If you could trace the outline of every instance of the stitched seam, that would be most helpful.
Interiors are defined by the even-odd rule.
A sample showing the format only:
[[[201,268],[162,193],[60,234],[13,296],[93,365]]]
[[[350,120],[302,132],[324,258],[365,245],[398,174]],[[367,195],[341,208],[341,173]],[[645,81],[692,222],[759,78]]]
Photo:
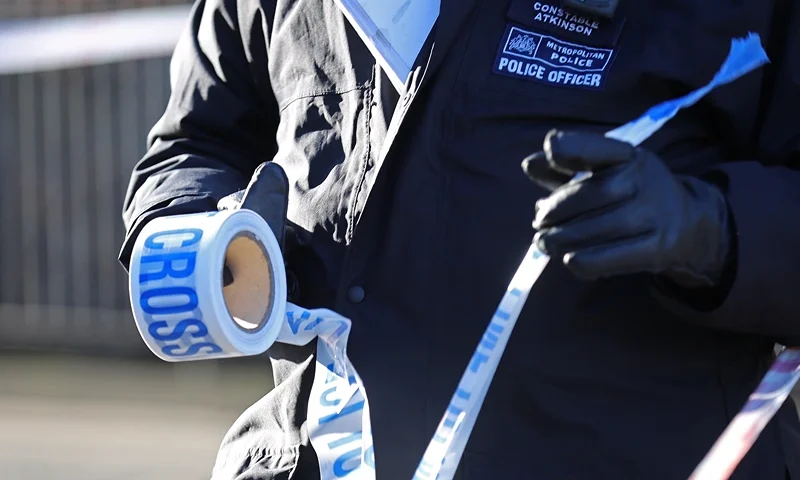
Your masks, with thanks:
[[[309,98],[328,95],[341,95],[355,91],[363,90],[369,85],[365,84],[359,84],[354,87],[347,89],[327,89],[309,92],[293,98],[280,107],[279,113],[282,112],[293,103],[299,100]]]
[[[723,378],[722,362],[722,358],[720,358],[722,354],[719,347],[715,347],[715,368],[717,376],[717,382],[720,393],[723,409],[724,416],[729,423],[732,419],[732,415],[728,403],[728,395],[725,386],[725,382]]]
[[[478,27],[477,26],[478,20],[482,12],[484,5],[484,1],[480,1],[476,6],[476,9],[469,27],[469,32],[466,39],[462,57],[459,62],[456,72],[456,75],[451,85],[450,91],[455,92],[457,95],[461,93],[456,89],[463,83],[463,79],[465,75],[464,66],[469,56],[472,45],[473,37]]]
[[[365,154],[359,174],[358,181],[355,187],[350,207],[350,219],[346,236],[346,244],[351,243],[354,234],[356,218],[356,210],[358,206],[358,198],[365,182],[367,167],[369,163],[371,155],[371,118],[372,110],[373,88],[366,89],[364,103],[366,107],[365,118],[366,119],[365,132],[366,143]],[[374,86],[375,74],[375,68],[373,68],[371,78],[369,83]]]
[[[433,239],[428,242],[432,245],[433,252],[430,258],[431,270],[438,279],[440,274],[442,252],[446,250],[445,245],[448,238],[448,223],[441,220],[446,217],[450,208],[449,195],[454,170],[450,164],[445,164],[443,168],[441,188],[441,194],[437,199],[440,205],[434,210],[436,217]],[[431,364],[432,356],[432,344],[426,343],[424,351],[426,368],[422,374],[426,391],[431,391],[430,386],[433,381]],[[454,119],[452,114],[446,114],[444,130],[442,134],[442,141],[436,151],[443,158],[447,157],[441,154],[444,149],[444,145],[454,137],[453,130]],[[433,404],[431,395],[425,395],[424,423],[428,425],[438,420],[438,412],[432,414]],[[435,298],[427,297],[424,300],[428,309],[437,308]]]

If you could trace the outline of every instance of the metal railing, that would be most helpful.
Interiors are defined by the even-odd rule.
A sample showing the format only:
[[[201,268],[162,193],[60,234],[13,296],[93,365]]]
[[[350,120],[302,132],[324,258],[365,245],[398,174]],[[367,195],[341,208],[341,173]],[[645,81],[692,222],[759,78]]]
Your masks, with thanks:
[[[187,5],[187,0],[0,0],[0,20],[48,17],[79,13],[115,11],[120,9],[139,8],[168,5]]]
[[[74,348],[117,351],[144,351],[130,314],[125,272],[115,259],[125,231],[120,216],[125,190],[133,164],[144,154],[146,134],[164,110],[169,92],[167,57],[57,71],[0,76],[0,253],[0,346],[47,348]]]
[[[169,55],[184,23],[192,0],[0,0],[0,229],[0,348],[75,350],[89,353],[148,354],[130,314],[126,275],[116,258],[125,233],[121,218],[122,203],[132,167],[145,152],[147,133],[163,112],[169,97]],[[160,35],[147,35],[157,24]]]

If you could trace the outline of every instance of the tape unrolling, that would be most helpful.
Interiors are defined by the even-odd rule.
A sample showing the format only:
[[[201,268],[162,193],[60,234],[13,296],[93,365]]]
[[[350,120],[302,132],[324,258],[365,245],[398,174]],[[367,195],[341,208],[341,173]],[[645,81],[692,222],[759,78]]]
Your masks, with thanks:
[[[287,302],[287,289],[284,264],[278,242],[265,220],[247,208],[215,212],[157,218],[148,223],[138,236],[132,252],[129,283],[132,308],[137,327],[145,343],[155,355],[167,361],[183,361],[256,355],[264,352],[277,341],[294,345],[305,345],[317,339],[317,359],[308,408],[308,427],[309,437],[319,460],[321,480],[329,480],[343,477],[370,480],[376,478],[367,397],[361,380],[346,355],[347,341],[351,326],[351,321],[327,309],[308,310]],[[226,265],[230,270],[234,281],[223,287],[223,269]]]

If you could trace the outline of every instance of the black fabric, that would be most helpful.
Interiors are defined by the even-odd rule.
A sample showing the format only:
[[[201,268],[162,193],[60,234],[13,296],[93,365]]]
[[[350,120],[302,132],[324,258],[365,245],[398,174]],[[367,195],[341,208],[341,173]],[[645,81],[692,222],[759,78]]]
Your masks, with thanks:
[[[246,188],[233,193],[218,201],[217,208],[222,210],[249,209],[263,218],[270,228],[282,252],[286,252],[285,239],[287,229],[288,187],[288,178],[278,163],[266,162],[257,167]],[[235,275],[227,264],[223,268],[223,288],[231,285],[235,280]],[[293,294],[291,286],[292,272],[286,271],[287,277],[290,283],[289,298]]]
[[[543,252],[562,261],[576,276],[587,280],[638,273],[649,273],[667,277],[670,281],[689,289],[721,286],[727,262],[735,262],[735,252],[731,252],[730,212],[722,193],[716,186],[694,177],[673,174],[658,156],[644,149],[594,133],[554,131],[545,136],[544,150],[528,157],[523,163],[523,168],[531,180],[553,191],[548,196],[537,201],[533,226],[537,231],[534,241]]]
[[[287,258],[300,285],[298,303],[308,308],[328,307],[354,320],[348,351],[369,393],[377,466],[381,480],[410,478],[479,339],[533,235],[531,216],[536,201],[548,194],[520,171],[521,160],[542,148],[546,132],[555,129],[601,133],[632,120],[651,106],[706,84],[727,55],[731,37],[757,31],[769,47],[771,64],[718,90],[680,114],[642,145],[677,175],[724,177],[737,251],[730,287],[714,308],[697,309],[678,293],[655,288],[649,275],[633,274],[583,282],[557,261],[550,264],[531,293],[503,357],[464,456],[457,478],[686,479],[770,367],[774,342],[800,337],[795,287],[800,283],[800,173],[796,169],[800,155],[800,14],[797,3],[780,0],[622,0],[614,18],[624,18],[624,29],[592,42],[592,27],[581,44],[567,23],[545,31],[534,18],[522,26],[509,15],[510,0],[443,0],[430,54],[422,54],[404,92],[398,95],[333,0],[199,0],[172,59],[172,99],[149,137],[149,151],[133,171],[123,214],[129,232],[119,258],[125,264],[140,226],[156,216],[216,209],[216,201],[245,187],[256,167],[267,160],[283,166],[289,181],[288,221],[297,226]],[[306,433],[305,409],[313,370],[313,349],[277,345],[270,350],[277,388],[243,414],[222,442],[214,480],[284,478],[288,462],[315,462]],[[769,425],[736,471],[733,479],[779,480],[788,467],[798,479],[796,418],[790,403]],[[354,305],[346,297],[351,286],[364,288],[364,300]],[[289,478],[314,478],[298,469]]]

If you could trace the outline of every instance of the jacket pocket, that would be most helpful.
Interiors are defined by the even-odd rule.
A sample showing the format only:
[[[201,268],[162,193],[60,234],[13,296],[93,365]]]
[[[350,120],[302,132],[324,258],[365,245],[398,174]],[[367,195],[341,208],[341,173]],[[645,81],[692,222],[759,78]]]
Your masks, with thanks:
[[[273,161],[283,166],[290,183],[288,219],[305,231],[314,232],[321,224],[332,233],[335,241],[348,241],[364,202],[363,187],[374,173],[372,167],[375,153],[371,122],[372,84],[366,84],[349,89],[295,98],[282,106],[280,123],[278,131],[278,151]]]
[[[588,27],[568,14],[559,14],[558,1],[515,0],[511,2],[483,1],[459,71],[457,93],[464,103],[475,105],[484,113],[493,117],[508,116],[545,119],[553,123],[564,122],[617,126],[636,118],[653,105],[684,94],[707,83],[728,53],[730,37],[724,33],[736,29],[704,20],[695,14],[670,12],[668,7],[657,4],[645,8],[623,2],[620,6],[617,21],[607,25],[600,22],[595,33],[587,36],[575,32]],[[518,11],[528,12],[530,20],[523,22]],[[556,27],[552,24],[575,27],[574,31]],[[550,18],[553,22],[535,20],[536,16]]]

